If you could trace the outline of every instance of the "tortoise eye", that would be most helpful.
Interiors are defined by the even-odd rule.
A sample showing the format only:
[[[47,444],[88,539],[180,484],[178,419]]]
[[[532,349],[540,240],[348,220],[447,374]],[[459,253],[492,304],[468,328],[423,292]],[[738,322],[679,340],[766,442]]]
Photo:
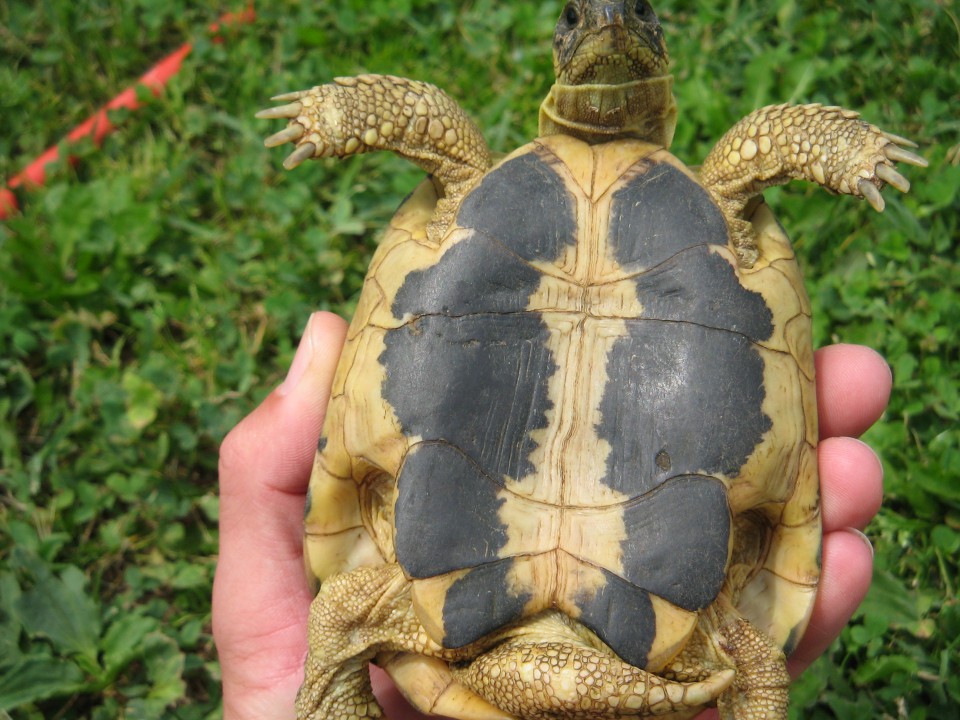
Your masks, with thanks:
[[[565,9],[564,18],[568,25],[572,27],[578,24],[580,16],[576,8],[573,4],[569,4]]]
[[[643,0],[640,0],[636,3],[635,12],[638,17],[642,19],[648,16],[651,9],[649,4]]]

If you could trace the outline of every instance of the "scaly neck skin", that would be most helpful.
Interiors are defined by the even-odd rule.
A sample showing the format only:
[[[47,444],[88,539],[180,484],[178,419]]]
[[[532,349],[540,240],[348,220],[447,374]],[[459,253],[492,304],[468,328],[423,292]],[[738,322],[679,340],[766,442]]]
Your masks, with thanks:
[[[576,85],[554,84],[540,108],[539,121],[539,136],[562,134],[574,136],[592,144],[596,144],[616,139],[631,138],[642,140],[668,148],[672,140],[676,123],[677,109],[672,92],[672,75],[662,75],[618,84],[582,84]]]

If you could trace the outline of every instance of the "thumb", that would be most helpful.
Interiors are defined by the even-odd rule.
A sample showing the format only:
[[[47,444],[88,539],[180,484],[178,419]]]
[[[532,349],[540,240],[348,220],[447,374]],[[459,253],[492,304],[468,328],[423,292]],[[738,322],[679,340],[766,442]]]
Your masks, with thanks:
[[[286,380],[228,434],[220,449],[220,561],[248,557],[265,543],[272,545],[288,540],[293,553],[299,553],[302,537],[299,521],[314,454],[322,425],[333,376],[345,333],[345,323],[337,316],[327,313],[315,313],[310,319]]]
[[[292,494],[303,494],[306,490],[305,470],[309,473],[323,421],[335,369],[342,347],[346,326],[342,319],[330,313],[315,313],[310,318],[286,378],[258,407],[229,433],[222,444],[220,462],[221,494],[273,491]]]
[[[267,707],[292,707],[292,698],[302,677],[302,664],[306,646],[306,620],[311,594],[304,576],[302,553],[302,517],[306,490],[336,366],[342,346],[346,325],[340,318],[328,313],[316,313],[311,317],[286,380],[226,436],[220,451],[220,551],[214,584],[213,603],[214,634],[220,656],[223,676],[225,717],[270,716]]]

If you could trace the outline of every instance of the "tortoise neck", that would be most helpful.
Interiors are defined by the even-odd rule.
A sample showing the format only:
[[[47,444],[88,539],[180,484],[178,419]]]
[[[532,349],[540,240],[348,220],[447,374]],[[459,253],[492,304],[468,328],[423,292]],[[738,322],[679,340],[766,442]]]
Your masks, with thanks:
[[[664,75],[615,85],[572,85],[554,84],[540,108],[539,121],[539,134],[543,136],[558,134],[570,135],[594,144],[622,138],[635,138],[668,148],[672,140],[676,122],[677,108],[672,92],[672,75]]]

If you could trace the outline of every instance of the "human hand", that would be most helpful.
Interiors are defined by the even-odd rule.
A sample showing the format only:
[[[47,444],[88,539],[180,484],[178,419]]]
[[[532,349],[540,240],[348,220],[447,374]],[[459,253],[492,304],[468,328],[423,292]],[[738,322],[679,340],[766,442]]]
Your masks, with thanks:
[[[333,376],[345,333],[344,321],[326,312],[312,316],[285,382],[227,436],[221,449],[220,557],[214,587],[213,610],[214,632],[222,669],[225,720],[294,718],[294,696],[302,680],[306,648],[306,622],[312,595],[305,580],[302,557],[302,514],[306,489]],[[887,404],[892,380],[885,362],[875,352],[859,346],[839,345],[822,349],[816,353],[821,444],[819,450],[823,528],[823,574],[809,629],[788,664],[794,677],[825,650],[847,622],[868,589],[872,570],[872,551],[861,531],[880,507],[883,471],[873,451],[855,438],[877,420]],[[383,672],[373,668],[374,690],[390,720],[415,720],[426,717],[411,709]],[[698,720],[716,718],[715,710],[698,715]]]
[[[304,499],[333,377],[347,327],[343,320],[327,312],[312,315],[285,381],[227,435],[220,449],[220,551],[213,591],[213,630],[221,663],[224,720],[286,720],[295,718],[294,699],[302,679],[306,650],[306,624],[312,593],[306,581],[302,551]]]

